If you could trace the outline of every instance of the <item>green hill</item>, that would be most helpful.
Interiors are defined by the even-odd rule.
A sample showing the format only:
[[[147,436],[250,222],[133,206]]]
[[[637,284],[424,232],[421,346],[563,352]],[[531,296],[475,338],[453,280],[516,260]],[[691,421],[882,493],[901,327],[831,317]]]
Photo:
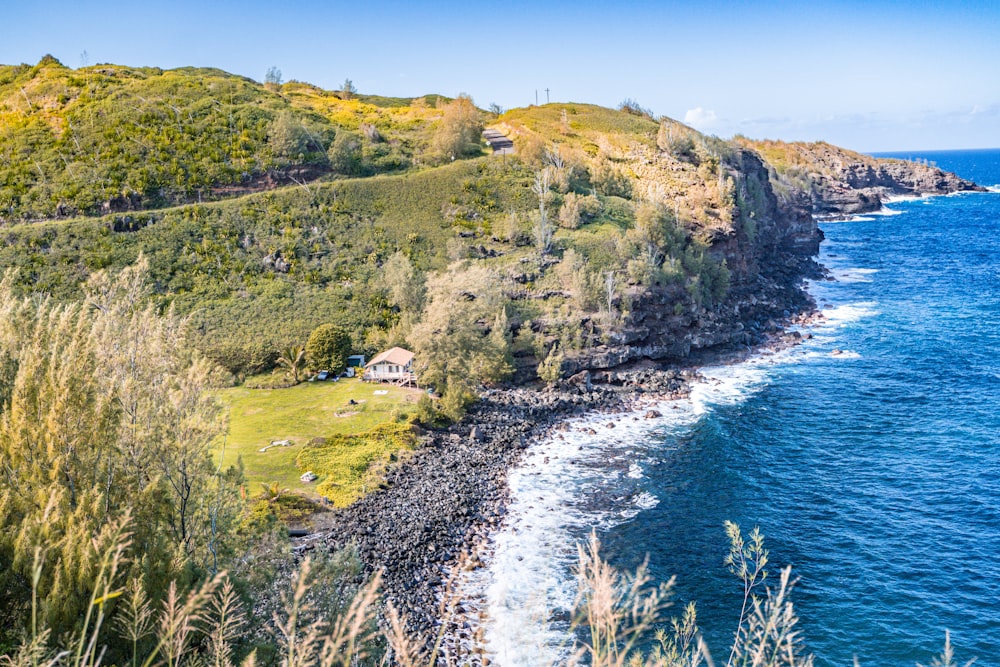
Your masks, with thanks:
[[[919,164],[878,161],[827,146],[719,140],[670,119],[655,119],[633,103],[618,110],[573,103],[527,107],[496,116],[477,110],[467,98],[395,98],[327,91],[302,82],[263,85],[213,69],[157,69],[100,65],[72,70],[47,57],[39,65],[0,66],[0,266],[18,268],[18,289],[69,299],[78,296],[80,283],[94,270],[125,267],[143,253],[149,258],[158,300],[190,316],[196,346],[238,376],[269,369],[282,346],[303,342],[314,326],[331,321],[351,331],[357,350],[371,353],[389,344],[407,344],[460,367],[425,369],[438,383],[541,374],[550,379],[584,369],[599,370],[642,359],[681,359],[700,349],[751,344],[774,317],[803,304],[795,280],[815,250],[820,236],[809,211],[878,205],[880,193],[921,188],[942,173]],[[513,139],[515,155],[485,156],[479,134],[484,123]],[[442,341],[467,346],[486,345],[478,354],[448,348]],[[879,188],[845,196],[844,189],[869,185]]]
[[[318,177],[338,170],[327,155],[338,131],[360,132],[365,169],[371,173],[407,169],[428,144],[428,127],[442,115],[434,106],[439,96],[409,100],[364,96],[354,98],[294,82],[268,86],[215,69],[184,68],[167,70],[101,64],[72,70],[48,56],[36,65],[0,66],[0,222],[57,218],[153,208],[220,198]]]

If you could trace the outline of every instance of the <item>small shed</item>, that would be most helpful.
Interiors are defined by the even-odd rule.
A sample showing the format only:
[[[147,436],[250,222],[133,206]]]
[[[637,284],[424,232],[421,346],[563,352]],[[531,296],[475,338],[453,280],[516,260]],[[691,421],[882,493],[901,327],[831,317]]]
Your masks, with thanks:
[[[349,368],[353,367],[358,368],[363,368],[365,365],[365,356],[362,354],[355,354],[347,357],[346,362],[346,366]]]
[[[379,354],[365,365],[364,379],[373,381],[386,382],[393,382],[399,384],[414,384],[416,380],[412,365],[414,353],[399,347],[394,347]]]

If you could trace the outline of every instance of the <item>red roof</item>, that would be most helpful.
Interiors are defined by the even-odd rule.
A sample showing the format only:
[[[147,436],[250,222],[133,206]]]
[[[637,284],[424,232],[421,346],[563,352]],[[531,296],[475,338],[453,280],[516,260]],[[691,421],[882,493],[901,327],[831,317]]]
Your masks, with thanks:
[[[414,359],[414,353],[399,347],[394,347],[379,354],[366,364],[366,368],[382,363],[389,363],[404,366]]]

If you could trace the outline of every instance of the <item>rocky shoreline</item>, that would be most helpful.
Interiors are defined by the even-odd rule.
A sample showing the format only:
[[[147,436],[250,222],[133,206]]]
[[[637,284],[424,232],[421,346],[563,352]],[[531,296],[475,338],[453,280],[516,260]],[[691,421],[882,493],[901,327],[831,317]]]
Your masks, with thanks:
[[[506,477],[529,446],[545,437],[567,419],[587,414],[618,414],[639,409],[649,402],[685,398],[698,376],[696,365],[670,368],[641,367],[597,373],[598,383],[586,371],[551,388],[535,389],[522,387],[488,390],[463,420],[447,429],[425,432],[420,449],[388,473],[385,486],[328,518],[320,531],[297,542],[296,550],[302,554],[314,549],[339,549],[353,543],[366,570],[383,569],[383,598],[407,613],[409,629],[430,644],[438,636],[443,615],[442,599],[450,576],[462,555],[475,552],[503,522],[509,497]],[[697,365],[738,362],[753,353],[795,344],[799,337],[776,327],[757,348],[728,348],[702,354]],[[468,622],[461,620],[449,632],[464,636],[472,632]],[[457,608],[454,615],[462,620],[463,609]]]

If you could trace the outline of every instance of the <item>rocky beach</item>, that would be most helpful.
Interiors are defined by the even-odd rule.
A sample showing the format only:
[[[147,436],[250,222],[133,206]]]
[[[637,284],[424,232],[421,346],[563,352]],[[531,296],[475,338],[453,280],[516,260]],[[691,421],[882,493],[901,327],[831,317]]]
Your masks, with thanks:
[[[409,626],[431,644],[441,630],[442,619],[450,641],[458,643],[472,634],[475,620],[467,617],[461,603],[445,595],[456,566],[475,567],[481,548],[504,520],[508,498],[507,475],[531,445],[564,428],[565,420],[586,415],[608,415],[612,421],[626,414],[649,418],[661,416],[648,405],[686,397],[699,374],[692,364],[663,369],[646,364],[641,367],[591,373],[585,370],[553,387],[489,389],[461,422],[446,429],[425,431],[420,448],[388,473],[384,486],[329,518],[319,532],[298,541],[296,549],[302,555],[314,549],[335,549],[354,544],[363,563],[370,569],[382,568],[384,597],[396,607],[407,610]],[[777,328],[763,335],[756,347],[734,346],[699,355],[698,364],[737,362],[754,352],[779,349],[796,343],[800,335]],[[799,324],[812,312],[808,312],[784,323]],[[457,608],[445,609],[446,604],[458,604]]]

